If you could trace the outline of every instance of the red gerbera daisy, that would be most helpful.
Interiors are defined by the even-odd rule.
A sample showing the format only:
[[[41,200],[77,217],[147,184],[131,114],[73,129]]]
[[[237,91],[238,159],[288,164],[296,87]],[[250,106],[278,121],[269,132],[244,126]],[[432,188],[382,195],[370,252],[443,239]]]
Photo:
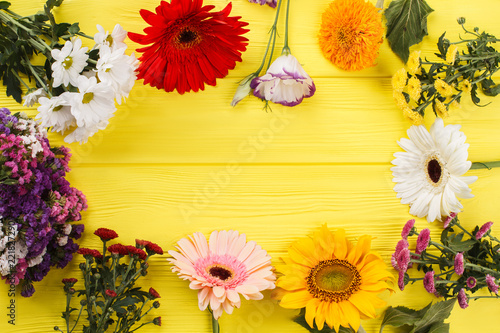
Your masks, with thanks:
[[[241,52],[245,51],[248,39],[240,36],[250,30],[241,28],[249,24],[238,20],[242,17],[229,17],[232,6],[230,2],[221,12],[210,12],[215,6],[209,5],[203,6],[202,0],[172,0],[170,4],[164,1],[156,8],[156,14],[144,9],[140,11],[141,16],[151,26],[144,29],[145,35],[130,32],[128,35],[131,40],[143,45],[150,45],[136,50],[144,53],[139,59],[141,63],[138,69],[138,79],[144,78],[144,83],[169,92],[175,89],[181,94],[185,92],[203,90],[205,83],[215,86],[217,78],[223,78],[228,74],[228,70],[234,68],[237,61],[241,61]]]

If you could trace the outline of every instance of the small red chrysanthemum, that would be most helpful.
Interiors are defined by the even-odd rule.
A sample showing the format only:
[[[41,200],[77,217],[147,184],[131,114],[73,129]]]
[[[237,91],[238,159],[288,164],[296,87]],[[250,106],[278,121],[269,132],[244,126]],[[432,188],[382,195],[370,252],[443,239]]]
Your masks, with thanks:
[[[147,10],[142,9],[140,13],[143,19],[151,26],[144,29],[145,35],[130,32],[128,36],[133,41],[147,46],[136,50],[144,53],[139,59],[141,63],[138,68],[138,79],[144,79],[144,83],[171,93],[175,88],[180,94],[191,91],[204,90],[204,84],[215,86],[217,78],[223,78],[228,74],[228,70],[234,68],[237,61],[241,61],[241,53],[245,51],[248,39],[241,36],[250,30],[242,28],[249,24],[238,20],[242,17],[229,17],[232,6],[230,2],[221,12],[210,12],[215,6],[209,5],[203,6],[203,0],[172,0],[170,4],[164,0],[156,9],[156,14]]]
[[[76,252],[84,256],[91,256],[95,258],[102,259],[103,257],[101,253],[97,250],[85,248],[78,248],[80,249]]]
[[[137,239],[135,240],[136,242],[136,246],[139,248],[144,249],[142,248],[146,247],[146,245],[150,243],[150,241]]]
[[[161,298],[160,295],[154,288],[150,287],[149,292],[149,293],[154,299],[157,298]]]
[[[137,247],[131,246],[126,246],[126,248],[128,252],[131,256],[136,255],[142,260],[145,260],[147,256],[146,252],[144,250],[136,248]]]
[[[145,246],[146,248],[146,250],[150,255],[154,253],[157,254],[162,255],[163,253],[163,251],[161,247],[155,243],[150,242]]]
[[[105,292],[106,295],[113,298],[117,296],[117,293],[115,291],[108,289]]]
[[[128,255],[129,251],[128,253],[127,247],[123,245],[118,243],[110,246],[107,249],[108,251],[113,254],[118,254],[123,256]]]
[[[93,233],[96,235],[101,238],[102,241],[106,241],[117,238],[118,236],[118,234],[113,230],[105,228],[99,228]]]
[[[62,283],[67,284],[74,285],[78,280],[75,278],[64,278],[66,279],[62,279]]]

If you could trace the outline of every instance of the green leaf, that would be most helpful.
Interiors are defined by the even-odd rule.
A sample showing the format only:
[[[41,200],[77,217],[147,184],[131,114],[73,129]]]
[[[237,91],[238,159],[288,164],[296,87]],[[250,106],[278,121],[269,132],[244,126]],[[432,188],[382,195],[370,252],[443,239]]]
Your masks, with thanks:
[[[74,23],[68,28],[68,32],[73,35],[79,32],[80,31],[79,24],[77,21],[76,23]]]
[[[415,325],[415,331],[420,333],[423,328],[430,327],[437,323],[441,323],[447,318],[448,318],[453,308],[457,298],[453,298],[445,301],[438,302],[431,307]]]
[[[6,1],[0,1],[0,9],[8,9],[10,7],[11,3]]]
[[[431,326],[426,332],[427,333],[449,333],[449,328],[450,324],[448,323],[444,323],[440,322],[442,323],[436,323]]]
[[[405,325],[413,325],[420,320],[421,316],[419,316],[419,312],[402,306],[394,307],[389,307],[386,311],[380,327],[380,332],[384,332],[383,331],[385,325],[390,325],[398,327]]]
[[[427,27],[427,16],[434,10],[423,0],[395,0],[390,3],[389,7],[385,10],[385,14],[387,21],[387,27],[386,38],[388,39],[391,49],[406,63],[409,58],[409,47],[422,41],[423,37],[428,34]]]
[[[61,24],[56,24],[56,26],[54,28],[54,32],[57,37],[60,37],[68,33],[68,29],[71,25],[68,23],[59,23]]]
[[[496,83],[492,80],[488,78],[481,81],[481,85],[483,93],[488,96],[497,96],[500,92],[500,85],[494,84]]]

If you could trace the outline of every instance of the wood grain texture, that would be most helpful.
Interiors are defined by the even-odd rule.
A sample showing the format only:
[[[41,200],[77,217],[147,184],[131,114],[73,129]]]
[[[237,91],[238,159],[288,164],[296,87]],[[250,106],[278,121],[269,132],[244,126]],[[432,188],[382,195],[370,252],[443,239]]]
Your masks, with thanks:
[[[196,231],[207,234],[216,229],[237,229],[268,250],[275,264],[279,264],[291,242],[310,233],[325,222],[333,229],[344,227],[351,240],[368,233],[374,236],[373,246],[388,263],[404,222],[410,218],[407,206],[400,204],[394,193],[390,165],[394,152],[400,151],[397,141],[406,135],[409,124],[394,105],[390,82],[391,75],[403,65],[384,41],[375,67],[355,73],[341,71],[324,59],[317,45],[317,34],[322,13],[330,0],[292,2],[290,42],[292,50],[318,87],[316,95],[293,109],[273,105],[273,112],[264,113],[262,103],[251,96],[234,108],[229,106],[238,81],[258,67],[267,41],[266,35],[274,15],[273,9],[238,0],[233,2],[233,13],[250,22],[249,45],[242,62],[214,87],[208,87],[204,92],[181,95],[163,92],[137,82],[126,104],[120,106],[108,129],[95,135],[86,145],[71,144],[73,156],[68,181],[87,195],[90,209],[82,215],[87,230],[79,243],[85,247],[98,248],[100,243],[92,233],[98,227],[113,228],[118,232],[122,243],[132,244],[137,237],[157,242],[165,250],[172,249],[177,240]],[[140,282],[146,288],[152,286],[162,294],[161,306],[154,314],[163,316],[163,327],[147,326],[139,332],[211,332],[209,314],[198,310],[196,293],[174,274],[164,257],[153,257],[149,275]],[[0,332],[27,333],[51,332],[54,325],[64,325],[60,314],[66,304],[60,281],[64,277],[80,277],[78,255],[65,270],[52,270],[42,282],[35,285],[37,291],[31,299],[16,297],[18,324],[14,327],[6,324],[7,286],[0,286]],[[130,31],[140,32],[146,25],[137,12],[141,7],[153,11],[159,0],[67,0],[55,11],[58,21],[79,22],[83,31],[93,36],[97,22],[109,30],[118,22]],[[422,56],[433,57],[436,41],[445,29],[451,39],[461,32],[455,17],[466,15],[469,27],[478,26],[500,37],[497,0],[456,1],[428,0],[434,11],[429,18],[429,34],[422,43],[412,48],[422,50]],[[485,99],[489,106],[480,109],[467,102],[446,120],[446,124],[461,124],[470,144],[469,155],[472,161],[500,160],[500,99]],[[298,312],[280,308],[267,294],[261,302],[246,302],[231,315],[222,315],[221,326],[223,333],[307,332],[290,320]],[[500,221],[500,212],[497,207],[500,170],[473,170],[468,173],[480,177],[471,187],[476,197],[465,201],[461,221],[468,228],[489,221]],[[453,333],[496,331],[500,325],[498,300],[473,302],[468,310],[455,309],[449,321]],[[391,296],[388,292],[382,295],[390,306],[422,307],[435,298],[417,284]],[[42,8],[44,0],[15,0],[12,9],[24,14],[30,14]],[[28,111],[6,96],[3,86],[0,90],[0,105],[15,111]],[[432,237],[438,237],[442,229],[440,223],[429,224],[423,219],[417,219],[418,229],[430,227]],[[378,332],[380,319],[362,322],[368,333]],[[50,133],[51,144],[63,144],[62,137]],[[221,9],[229,2],[221,0],[207,1]],[[435,120],[430,111],[425,122],[429,125]],[[138,46],[129,42],[129,53]]]

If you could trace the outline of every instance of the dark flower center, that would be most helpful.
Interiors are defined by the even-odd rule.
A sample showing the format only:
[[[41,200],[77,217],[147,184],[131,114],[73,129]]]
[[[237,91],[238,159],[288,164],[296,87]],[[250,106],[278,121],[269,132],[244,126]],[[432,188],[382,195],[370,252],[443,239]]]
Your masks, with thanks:
[[[197,38],[197,34],[190,30],[186,29],[182,31],[179,36],[179,43],[180,43],[184,44],[193,42]]]
[[[431,159],[428,163],[427,165],[427,169],[429,177],[434,183],[438,183],[441,178],[442,172],[441,163],[440,165],[439,161],[435,159]]]
[[[209,269],[209,273],[210,275],[219,279],[223,281],[225,281],[231,278],[233,274],[232,273],[231,271],[223,267],[218,266],[214,266]]]
[[[352,294],[360,289],[361,281],[361,277],[359,272],[355,266],[345,260],[332,259],[330,260],[320,261],[315,267],[311,269],[307,278],[307,289],[314,297],[326,302],[340,302],[349,299]]]

